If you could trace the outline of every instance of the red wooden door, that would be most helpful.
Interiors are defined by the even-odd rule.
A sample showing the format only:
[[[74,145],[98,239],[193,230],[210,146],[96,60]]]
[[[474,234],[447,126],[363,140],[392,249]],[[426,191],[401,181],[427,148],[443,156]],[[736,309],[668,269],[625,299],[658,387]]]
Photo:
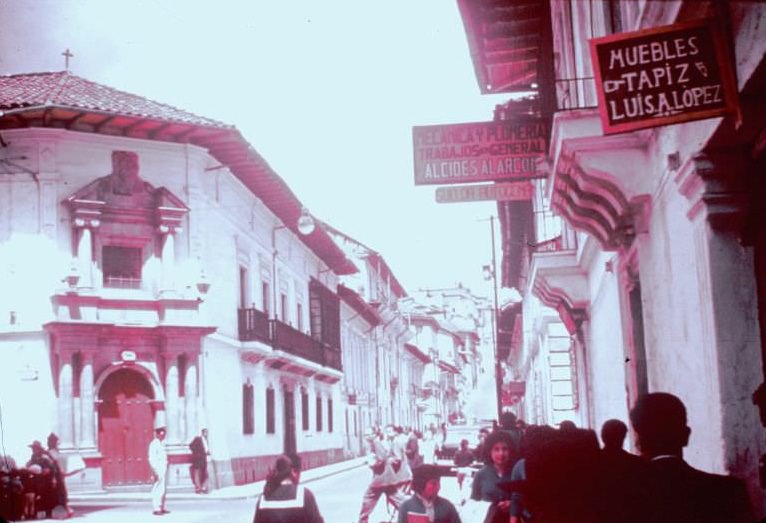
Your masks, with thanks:
[[[102,456],[103,486],[119,486],[150,483],[150,469],[148,463],[148,447],[153,435],[153,413],[150,401],[154,398],[150,384],[142,375],[132,370],[122,369],[112,374],[104,381],[99,394],[101,401],[99,408],[99,446]]]

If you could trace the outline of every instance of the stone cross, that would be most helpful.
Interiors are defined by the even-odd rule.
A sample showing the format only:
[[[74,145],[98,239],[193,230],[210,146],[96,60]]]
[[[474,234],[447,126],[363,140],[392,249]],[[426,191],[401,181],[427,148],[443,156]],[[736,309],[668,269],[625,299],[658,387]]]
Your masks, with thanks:
[[[68,47],[65,51],[65,52],[60,53],[65,57],[65,70],[69,71],[69,64],[70,58],[71,58],[75,55],[69,51]]]

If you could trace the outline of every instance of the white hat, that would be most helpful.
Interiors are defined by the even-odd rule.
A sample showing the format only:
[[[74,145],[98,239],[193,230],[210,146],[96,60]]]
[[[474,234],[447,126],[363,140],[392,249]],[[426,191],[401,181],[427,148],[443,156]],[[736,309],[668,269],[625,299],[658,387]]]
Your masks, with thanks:
[[[165,410],[161,410],[156,412],[155,416],[154,425],[154,431],[161,429],[166,429],[165,414]]]

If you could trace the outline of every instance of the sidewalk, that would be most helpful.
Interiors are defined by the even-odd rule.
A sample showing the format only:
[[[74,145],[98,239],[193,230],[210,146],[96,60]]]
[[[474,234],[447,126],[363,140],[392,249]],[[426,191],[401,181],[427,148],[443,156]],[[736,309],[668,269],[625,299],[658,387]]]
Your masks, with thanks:
[[[213,500],[238,499],[252,498],[261,493],[265,482],[261,480],[253,483],[226,487],[212,491],[207,494],[197,494],[191,491],[182,490],[176,491],[169,489],[166,496],[168,500],[192,500],[196,501],[208,499]],[[111,492],[107,491],[89,492],[70,492],[69,498],[71,502],[77,503],[88,502],[104,502],[151,501],[151,494],[148,490],[144,492]],[[301,483],[309,483],[329,476],[365,465],[365,458],[361,457],[303,471],[301,475]]]

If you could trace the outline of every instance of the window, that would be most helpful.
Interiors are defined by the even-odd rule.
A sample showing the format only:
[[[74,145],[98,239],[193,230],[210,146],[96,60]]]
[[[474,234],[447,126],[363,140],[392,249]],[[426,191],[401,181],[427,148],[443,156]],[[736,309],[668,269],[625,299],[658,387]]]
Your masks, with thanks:
[[[288,323],[288,310],[287,295],[284,293],[280,293],[280,318],[283,323]]]
[[[301,401],[302,423],[302,430],[307,431],[309,430],[309,403],[308,394],[306,390],[301,390]]]
[[[322,398],[319,396],[317,396],[316,401],[316,428],[317,432],[323,431],[323,427],[322,402]]]
[[[316,280],[312,279],[309,288],[311,331],[312,337],[333,348],[339,349],[341,345],[340,342],[340,304],[338,296],[329,289]]]
[[[328,413],[328,432],[333,432],[333,400],[330,398],[328,398],[328,403],[327,407]]]
[[[269,434],[273,434],[276,432],[275,427],[276,426],[275,419],[275,392],[273,388],[267,388],[266,393],[266,432]]]
[[[104,246],[102,250],[102,260],[103,282],[104,287],[138,289],[141,285],[142,253],[142,248],[116,246]]]
[[[247,308],[248,302],[248,295],[247,291],[248,281],[248,272],[246,267],[240,265],[239,270],[239,306],[241,310]]]
[[[297,303],[296,308],[296,326],[297,330],[303,332],[303,307],[301,303]]]
[[[270,296],[270,286],[268,281],[262,281],[262,311],[268,315],[270,310],[269,304]]]
[[[254,434],[254,394],[253,385],[249,383],[243,384],[243,398],[242,402],[243,406],[243,434]]]

